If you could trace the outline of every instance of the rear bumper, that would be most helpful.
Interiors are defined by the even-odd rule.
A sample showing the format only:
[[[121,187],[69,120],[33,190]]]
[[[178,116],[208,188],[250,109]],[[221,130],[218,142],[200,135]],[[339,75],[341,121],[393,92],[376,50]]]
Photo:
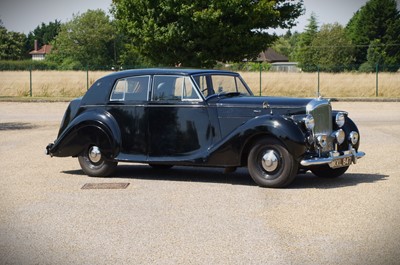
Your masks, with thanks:
[[[49,151],[53,148],[54,144],[52,143],[51,143],[47,145],[46,148],[45,153],[46,155],[50,155],[52,158],[53,154]]]
[[[327,164],[330,165],[336,160],[344,158],[351,157],[352,161],[352,163],[356,164],[358,159],[359,159],[365,156],[365,153],[360,151],[361,152],[356,152],[354,148],[351,149],[343,152],[331,151],[329,155],[329,157],[317,157],[309,159],[305,159],[300,162],[301,165],[305,167],[321,165]]]

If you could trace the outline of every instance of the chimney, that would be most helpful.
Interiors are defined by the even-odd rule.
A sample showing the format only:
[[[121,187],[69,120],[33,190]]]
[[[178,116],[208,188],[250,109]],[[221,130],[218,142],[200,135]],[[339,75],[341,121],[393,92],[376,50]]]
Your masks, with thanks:
[[[38,43],[36,39],[34,41],[34,51],[37,51],[38,49]]]

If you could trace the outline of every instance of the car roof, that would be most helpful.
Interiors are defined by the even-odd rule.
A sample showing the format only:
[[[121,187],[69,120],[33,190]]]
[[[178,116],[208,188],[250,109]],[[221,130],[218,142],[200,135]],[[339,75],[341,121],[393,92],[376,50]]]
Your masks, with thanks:
[[[148,68],[144,69],[135,69],[119,71],[108,75],[106,77],[120,78],[129,76],[138,75],[153,75],[158,74],[171,75],[176,74],[181,75],[185,75],[208,74],[237,74],[237,73],[229,71],[221,70],[199,69],[194,69],[174,68]]]
[[[109,93],[113,86],[116,80],[133,76],[146,75],[183,75],[190,76],[188,75],[207,74],[238,75],[237,73],[229,71],[219,70],[195,69],[173,68],[149,68],[145,69],[139,69],[125,70],[112,73],[102,77],[95,82],[85,94],[82,99],[82,105],[90,105],[103,104],[107,101],[109,97]]]

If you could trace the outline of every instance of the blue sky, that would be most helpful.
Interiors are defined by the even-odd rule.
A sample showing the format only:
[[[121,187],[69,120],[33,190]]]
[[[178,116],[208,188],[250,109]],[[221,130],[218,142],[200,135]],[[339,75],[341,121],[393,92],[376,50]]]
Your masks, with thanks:
[[[0,18],[3,22],[4,26],[10,31],[22,32],[26,34],[33,30],[43,22],[46,23],[53,21],[56,19],[65,22],[72,19],[72,14],[83,13],[90,9],[95,9],[99,8],[108,11],[112,0],[20,0],[0,0]],[[304,0],[304,4],[306,9],[306,13],[298,19],[298,25],[291,30],[302,32],[312,11],[316,14],[320,25],[324,23],[331,23],[338,22],[345,26],[349,20],[357,10],[367,2],[367,0]],[[284,32],[278,31],[279,34]]]

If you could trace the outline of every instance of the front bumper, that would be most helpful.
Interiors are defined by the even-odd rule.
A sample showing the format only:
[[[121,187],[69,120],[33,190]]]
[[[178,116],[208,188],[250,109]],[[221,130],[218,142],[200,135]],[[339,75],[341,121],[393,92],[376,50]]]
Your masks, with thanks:
[[[350,157],[352,161],[352,163],[356,164],[358,159],[359,159],[365,156],[365,153],[360,151],[361,152],[356,152],[356,151],[353,147],[349,150],[341,152],[333,151],[329,152],[329,157],[317,157],[309,159],[305,159],[300,162],[301,165],[305,167],[323,165],[327,164],[333,167],[334,161]]]

